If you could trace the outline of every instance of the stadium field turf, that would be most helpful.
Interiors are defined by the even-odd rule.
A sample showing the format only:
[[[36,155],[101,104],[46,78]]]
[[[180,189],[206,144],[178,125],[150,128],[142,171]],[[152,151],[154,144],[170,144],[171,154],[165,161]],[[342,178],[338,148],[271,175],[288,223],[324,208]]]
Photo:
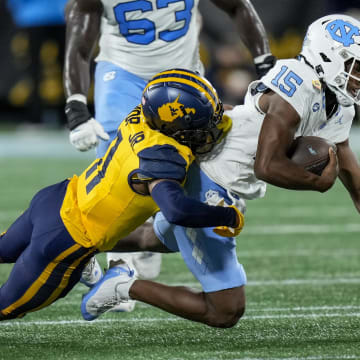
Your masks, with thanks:
[[[41,311],[29,314],[22,319],[0,323],[0,359],[65,359],[178,360],[182,359],[203,360],[233,359],[242,360],[258,359],[277,360],[360,359],[360,272],[359,217],[342,185],[338,183],[326,194],[281,190],[270,186],[266,198],[249,202],[244,231],[237,239],[239,260],[244,264],[248,277],[246,314],[233,329],[213,329],[204,325],[186,321],[144,304],[138,303],[133,313],[108,313],[96,321],[86,322],[81,319],[80,306],[82,294],[88,289],[80,284],[64,299]],[[4,230],[27,206],[31,198],[38,189],[80,172],[88,163],[89,157],[17,157],[0,157],[0,231]],[[198,288],[198,284],[186,267],[178,253],[163,256],[163,265],[159,280],[168,284],[185,285]],[[5,281],[11,269],[11,265],[0,265],[0,283]],[[100,260],[104,266],[104,256],[100,255]]]

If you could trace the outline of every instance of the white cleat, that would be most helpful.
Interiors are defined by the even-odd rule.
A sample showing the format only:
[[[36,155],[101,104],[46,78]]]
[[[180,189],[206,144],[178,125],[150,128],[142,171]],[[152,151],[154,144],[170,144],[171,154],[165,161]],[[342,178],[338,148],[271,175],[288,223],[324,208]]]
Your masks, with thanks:
[[[135,309],[136,301],[137,300],[131,300],[131,299],[127,301],[123,301],[120,303],[111,308],[109,311],[114,312],[131,312]]]
[[[91,288],[92,287],[98,282],[102,279],[103,275],[102,269],[95,256],[93,256],[85,267],[82,273],[80,280],[81,283]]]
[[[134,253],[132,261],[137,271],[137,276],[142,279],[151,280],[149,279],[154,279],[159,275],[161,268],[162,257],[161,253],[147,252],[143,252],[139,253]]]
[[[81,305],[81,312],[84,319],[90,321],[95,319],[104,313],[110,310],[115,306],[123,302],[128,303],[132,301],[129,296],[129,290],[136,278],[134,269],[132,269],[126,264],[122,264],[111,268],[107,271],[101,281],[98,282],[83,298]]]
[[[107,254],[108,259],[110,268],[112,267],[111,262],[116,263],[121,260],[127,263],[131,267],[135,269],[135,274],[137,278],[145,279],[148,280],[156,278],[159,274],[161,269],[162,256],[160,253],[146,252],[137,252],[133,253],[117,253]],[[109,311],[114,312],[130,312],[135,309],[136,301],[134,300],[128,300],[120,303],[111,308]]]

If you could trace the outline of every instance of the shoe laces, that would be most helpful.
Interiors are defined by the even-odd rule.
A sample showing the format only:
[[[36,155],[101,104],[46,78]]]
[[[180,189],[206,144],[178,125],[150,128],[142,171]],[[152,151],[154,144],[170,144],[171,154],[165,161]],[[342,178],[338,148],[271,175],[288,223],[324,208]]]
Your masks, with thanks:
[[[85,267],[83,271],[83,277],[84,275],[88,277],[92,274],[92,273],[95,266],[95,258],[93,257],[88,263]]]

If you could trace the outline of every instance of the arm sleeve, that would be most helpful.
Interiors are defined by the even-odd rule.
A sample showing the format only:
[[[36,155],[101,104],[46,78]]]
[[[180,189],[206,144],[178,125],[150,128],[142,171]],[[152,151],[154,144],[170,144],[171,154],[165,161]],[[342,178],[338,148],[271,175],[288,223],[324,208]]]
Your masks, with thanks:
[[[224,226],[235,227],[237,219],[236,212],[232,208],[216,206],[211,206],[194,199],[185,196],[183,189],[178,183],[171,181],[162,181],[153,188],[151,195],[152,197],[159,207],[166,219],[171,223],[182,226],[195,228],[200,227],[209,227]]]

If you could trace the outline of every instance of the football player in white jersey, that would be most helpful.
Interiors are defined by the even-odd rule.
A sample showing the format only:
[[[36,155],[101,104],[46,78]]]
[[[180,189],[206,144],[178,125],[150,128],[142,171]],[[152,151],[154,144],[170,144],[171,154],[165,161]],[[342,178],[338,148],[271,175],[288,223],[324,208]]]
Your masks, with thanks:
[[[139,102],[146,83],[153,75],[167,68],[184,68],[203,73],[203,67],[199,57],[199,46],[200,16],[198,8],[199,0],[69,0],[66,11],[66,45],[64,75],[64,86],[67,99],[66,112],[70,130],[70,142],[79,150],[84,152],[96,146],[97,157],[103,156],[114,137],[120,123]],[[274,65],[275,59],[270,52],[268,40],[262,23],[249,0],[211,0],[233,18],[239,30],[239,36],[253,55],[257,73],[260,77]],[[160,272],[161,254],[144,253],[133,258],[144,277],[153,278]],[[96,58],[95,83],[95,116],[90,115],[87,105],[87,96],[90,85],[90,63],[99,37],[100,50]],[[84,273],[82,281],[88,285],[94,285],[101,275],[101,270],[94,258]],[[108,254],[108,262],[118,260],[118,254]],[[121,256],[129,261],[130,254]],[[127,310],[134,308],[130,306]]]
[[[236,106],[225,114],[232,119],[232,128],[223,142],[214,149],[209,158],[204,158],[190,169],[186,190],[189,196],[211,204],[233,204],[245,211],[245,200],[264,196],[267,183],[289,189],[325,192],[332,186],[338,176],[348,191],[356,208],[360,213],[360,168],[357,158],[349,146],[349,133],[354,116],[354,104],[360,104],[360,22],[351,17],[342,15],[328,15],[314,22],[308,29],[300,55],[295,59],[278,60],[274,67],[261,79],[250,84],[244,105]],[[102,305],[113,299],[114,303],[131,298],[151,304],[176,315],[213,326],[226,327],[235,325],[245,308],[244,286],[247,279],[241,278],[235,250],[235,238],[222,240],[208,229],[186,228],[169,224],[160,212],[156,215],[153,227],[148,224],[139,228],[126,238],[120,240],[115,250],[124,251],[133,250],[180,251],[188,267],[201,284],[203,291],[196,292],[182,287],[173,287],[143,280],[134,281],[127,296],[117,296],[123,285],[106,274],[99,284],[84,297],[82,306],[96,318],[108,309]],[[295,137],[308,135],[320,136],[334,142],[337,147],[336,153],[329,147],[330,162],[320,176],[310,173],[289,160],[286,154]]]

